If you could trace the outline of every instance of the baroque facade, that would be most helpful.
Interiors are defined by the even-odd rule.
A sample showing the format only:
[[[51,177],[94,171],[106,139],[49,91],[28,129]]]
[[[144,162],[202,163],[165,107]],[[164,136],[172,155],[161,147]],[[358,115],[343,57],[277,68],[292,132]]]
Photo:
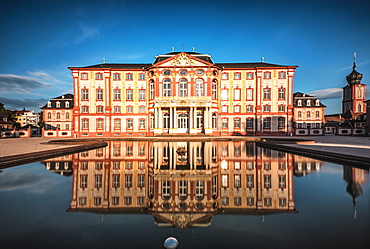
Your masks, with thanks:
[[[247,135],[287,135],[293,132],[293,96],[294,74],[297,66],[285,66],[262,62],[256,63],[214,63],[210,55],[191,52],[174,52],[166,54],[158,55],[152,64],[110,64],[106,63],[83,67],[70,67],[73,77],[74,99],[72,132],[74,136],[82,137],[111,136],[118,136],[195,135],[200,134],[213,136],[238,134]]]
[[[324,125],[325,121],[324,116],[325,105],[323,105],[319,99],[313,96],[299,92],[294,94],[294,127],[295,135],[325,135],[324,129]]]
[[[42,115],[44,127],[42,136],[47,137],[73,137],[73,132],[72,127],[73,113],[74,99],[72,94],[67,94],[54,98],[48,101],[41,109],[43,112],[43,117]]]

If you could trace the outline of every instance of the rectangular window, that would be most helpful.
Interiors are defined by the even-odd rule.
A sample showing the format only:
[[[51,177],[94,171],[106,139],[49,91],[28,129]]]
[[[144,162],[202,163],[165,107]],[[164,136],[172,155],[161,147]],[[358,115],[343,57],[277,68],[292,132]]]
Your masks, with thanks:
[[[121,106],[114,106],[114,113],[121,113]]]
[[[97,119],[97,129],[103,129],[103,119]]]
[[[221,122],[221,126],[223,129],[227,129],[228,127],[228,119],[226,118],[222,118]]]
[[[133,80],[133,74],[131,73],[126,73],[126,80]]]
[[[120,169],[120,162],[114,162],[113,167],[113,169]]]
[[[125,187],[127,188],[131,188],[132,186],[132,175],[130,174],[126,174],[125,177]]]
[[[263,108],[263,112],[270,112],[271,110],[271,106],[269,105],[264,105]]]
[[[240,113],[241,111],[241,106],[237,105],[235,106],[234,107],[234,113]]]
[[[246,99],[249,100],[253,100],[253,89],[247,89],[246,92]]]
[[[114,92],[114,100],[121,100],[121,90],[119,89],[115,89]]]
[[[87,119],[83,119],[82,122],[82,129],[89,129],[89,120]]]
[[[285,126],[285,118],[283,117],[279,117],[278,120],[278,128],[284,128]]]
[[[241,206],[242,204],[242,198],[240,197],[235,197],[234,200],[234,206]]]
[[[87,186],[87,175],[81,175],[80,180],[81,178],[81,188],[86,188]]]
[[[253,106],[252,105],[248,105],[247,107],[246,105],[246,112],[253,112]]]
[[[133,106],[127,106],[126,109],[127,109],[127,113],[133,113]]]
[[[145,80],[145,74],[144,73],[140,73],[139,76],[139,80]]]
[[[283,105],[279,105],[278,109],[280,113],[281,112],[285,112],[285,106]]]
[[[241,119],[239,118],[235,118],[234,121],[234,128],[236,129],[240,129],[241,125]]]
[[[121,129],[121,119],[115,119],[114,122],[114,129]]]
[[[279,188],[285,188],[286,186],[286,176],[279,176]]]
[[[286,72],[282,71],[280,71],[278,75],[279,79],[285,79],[286,77]]]
[[[97,100],[103,100],[103,90],[102,89],[98,89],[97,88],[96,93]]]
[[[101,205],[101,198],[99,197],[94,197],[94,205],[99,206],[97,205]]]
[[[248,72],[247,75],[247,80],[252,80],[253,78],[253,73],[252,72]]]
[[[119,197],[112,197],[112,201],[113,205],[119,205]]]
[[[133,129],[133,119],[128,119],[127,122],[127,129]]]
[[[97,80],[102,80],[103,78],[103,74],[101,73],[96,73],[95,78]]]
[[[265,175],[264,178],[264,187],[267,188],[271,188],[271,176],[269,175]]]
[[[270,100],[271,98],[271,89],[267,88],[263,89],[263,99],[266,100]]]
[[[83,206],[87,204],[87,198],[85,197],[80,197],[79,200],[79,205]]]
[[[237,174],[239,175],[234,175],[234,187],[236,188],[240,188],[241,186],[241,175]]]
[[[221,92],[221,100],[228,100],[229,98],[228,93],[228,89],[222,89]]]
[[[228,80],[229,78],[229,73],[222,73],[221,79],[224,80]]]
[[[95,175],[95,187],[97,188],[101,188],[102,186],[102,175]]]
[[[126,170],[130,170],[133,169],[133,162],[125,162],[125,168]],[[127,155],[132,155],[132,153],[127,153]]]
[[[234,80],[240,80],[241,78],[241,73],[239,72],[235,73],[234,74]]]
[[[139,109],[139,113],[145,113],[145,106],[140,106]]]
[[[253,188],[254,186],[254,176],[252,175],[248,175],[246,176],[247,178],[247,188]]]
[[[247,118],[247,124],[246,125],[247,129],[253,129],[253,118]]]
[[[97,106],[97,113],[103,113],[103,106]]]
[[[140,89],[139,92],[139,100],[146,100],[145,91],[146,90]]]
[[[114,144],[113,147],[113,155],[116,156],[121,156],[121,149],[120,144]]]
[[[119,73],[114,73],[113,76],[113,80],[121,80],[121,74]]]
[[[278,96],[280,100],[286,99],[285,98],[285,88],[279,88],[279,96]]]
[[[125,99],[129,100],[133,100],[133,90],[132,89],[128,89],[127,92],[127,98]]]
[[[140,188],[145,187],[145,175],[141,174],[139,175],[138,176],[138,187]]]
[[[263,128],[266,129],[270,129],[271,123],[271,118],[265,118],[263,121]]]
[[[139,122],[139,129],[145,129],[145,119],[140,119]]]
[[[138,167],[138,169],[142,170],[145,169],[145,162],[139,162]],[[144,153],[143,155],[145,155]],[[140,154],[141,156],[141,153]]]
[[[247,200],[247,206],[254,206],[254,198],[252,198],[248,197]]]
[[[221,186],[225,188],[227,188],[229,186],[228,181],[228,175],[224,174],[226,175],[222,175],[221,178],[222,179]]]
[[[120,175],[118,174],[114,174],[113,177],[113,187],[115,188],[119,188],[120,186]]]
[[[228,106],[224,105],[225,106],[221,106],[221,112],[223,113],[227,113],[228,111]]]
[[[287,205],[286,202],[286,198],[279,198],[279,206],[281,207],[285,207]]]
[[[88,74],[86,73],[82,73],[81,76],[81,80],[87,80],[88,78]]]
[[[88,100],[89,98],[88,89],[82,89],[81,96],[82,94],[82,100]]]
[[[271,72],[264,72],[264,79],[271,79]]]
[[[81,112],[84,113],[88,113],[89,111],[89,107],[87,106],[82,106],[81,108]]]
[[[237,88],[238,89],[234,89],[234,100],[239,101],[241,100],[241,89]]]
[[[132,197],[124,197],[124,204],[127,205],[131,205],[132,201]]]

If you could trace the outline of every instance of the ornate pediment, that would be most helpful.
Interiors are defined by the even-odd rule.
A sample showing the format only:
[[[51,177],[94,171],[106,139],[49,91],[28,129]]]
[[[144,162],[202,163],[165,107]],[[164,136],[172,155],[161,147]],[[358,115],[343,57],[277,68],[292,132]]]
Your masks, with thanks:
[[[177,66],[181,67],[196,66],[198,67],[207,66],[205,63],[202,63],[190,57],[186,54],[184,53],[182,53],[178,55],[173,57],[174,58],[162,64],[162,66],[171,67]]]

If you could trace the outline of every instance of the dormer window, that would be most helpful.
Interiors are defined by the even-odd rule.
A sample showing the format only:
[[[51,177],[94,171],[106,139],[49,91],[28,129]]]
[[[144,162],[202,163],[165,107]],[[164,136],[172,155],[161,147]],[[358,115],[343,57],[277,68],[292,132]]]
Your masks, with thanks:
[[[60,108],[60,102],[58,100],[56,103],[56,108]]]
[[[311,100],[307,100],[306,104],[307,106],[311,106]]]
[[[51,102],[49,100],[47,103],[47,107],[50,108],[51,108]]]
[[[302,106],[302,100],[298,100],[297,103],[298,106]]]
[[[320,100],[316,100],[316,106],[320,106]]]
[[[69,101],[66,101],[65,104],[65,108],[69,108]]]

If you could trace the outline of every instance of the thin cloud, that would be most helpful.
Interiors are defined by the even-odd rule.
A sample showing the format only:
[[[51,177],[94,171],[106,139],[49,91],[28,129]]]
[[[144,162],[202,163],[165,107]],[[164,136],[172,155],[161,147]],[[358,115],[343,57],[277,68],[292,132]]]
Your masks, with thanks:
[[[0,102],[3,103],[6,109],[16,110],[20,110],[24,108],[34,110],[36,111],[37,110],[43,106],[44,106],[48,99],[41,98],[37,99],[24,99],[6,98],[0,97]]]
[[[356,66],[359,66],[364,65],[370,63],[370,60],[360,63],[356,63]],[[346,70],[353,68],[353,66],[354,65],[343,68],[339,69],[339,71]]]
[[[306,93],[309,95],[314,96],[322,100],[329,99],[333,99],[342,98],[342,88],[327,88],[329,89],[324,89],[313,91]]]
[[[44,72],[40,71],[34,72],[28,72],[28,76],[17,75],[11,74],[0,74],[0,91],[5,92],[16,92],[26,94],[38,89],[51,88],[53,83],[62,82],[56,79],[50,75]]]

